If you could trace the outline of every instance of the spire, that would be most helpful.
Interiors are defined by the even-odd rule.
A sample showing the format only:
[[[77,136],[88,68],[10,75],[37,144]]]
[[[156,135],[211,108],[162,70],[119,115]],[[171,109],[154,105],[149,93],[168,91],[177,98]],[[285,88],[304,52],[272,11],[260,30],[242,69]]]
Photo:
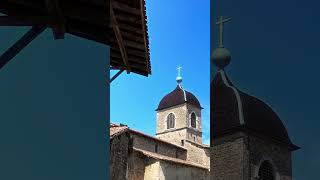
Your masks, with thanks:
[[[180,85],[182,81],[181,72],[182,67],[179,65],[177,69],[178,71],[178,76],[176,78],[177,83]]]
[[[216,25],[219,25],[220,35],[220,41],[219,48],[216,49],[212,54],[212,60],[215,66],[216,66],[220,69],[222,69],[228,65],[230,63],[231,59],[231,53],[225,48],[224,47],[224,26],[225,23],[231,20],[231,18],[224,18],[222,15],[216,23]]]

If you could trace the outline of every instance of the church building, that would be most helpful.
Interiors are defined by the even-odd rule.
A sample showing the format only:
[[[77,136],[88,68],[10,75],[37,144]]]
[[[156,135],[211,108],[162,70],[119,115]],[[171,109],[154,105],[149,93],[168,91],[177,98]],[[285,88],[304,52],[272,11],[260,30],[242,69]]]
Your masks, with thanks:
[[[293,144],[284,125],[279,116],[275,113],[271,107],[259,99],[240,90],[232,83],[225,70],[231,59],[231,53],[223,46],[223,24],[231,19],[225,19],[221,17],[217,24],[220,25],[220,46],[213,52],[212,57],[213,64],[216,66],[218,70],[211,84],[210,91],[211,103],[210,107],[211,135],[211,178],[214,180],[292,180],[292,152],[300,148]]]
[[[202,127],[201,110],[203,109],[195,95],[185,90],[182,86],[182,79],[180,75],[176,78],[177,86],[173,91],[163,97],[156,110],[157,124],[155,136],[151,136],[141,132],[131,129],[124,125],[110,124],[110,148],[111,158],[110,163],[111,179],[115,180],[119,179],[138,180],[210,180],[210,149],[208,145],[202,144]]]

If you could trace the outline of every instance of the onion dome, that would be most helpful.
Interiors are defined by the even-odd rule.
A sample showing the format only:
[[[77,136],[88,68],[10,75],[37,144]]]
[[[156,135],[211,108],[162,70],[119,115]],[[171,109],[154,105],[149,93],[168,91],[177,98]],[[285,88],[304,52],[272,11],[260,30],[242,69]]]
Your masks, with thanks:
[[[239,90],[234,86],[225,73],[223,69],[222,69],[217,72],[214,79],[211,83],[211,132],[214,138],[226,134],[236,131],[243,130],[256,133],[283,143],[287,145],[292,150],[300,149],[292,143],[285,127],[278,115],[272,110],[272,108],[262,101]]]
[[[175,106],[186,103],[189,104],[193,105],[198,108],[202,109],[202,108],[198,99],[191,93],[183,89],[180,84],[173,90],[173,91],[163,97],[158,106],[157,111]]]
[[[160,102],[156,111],[168,108],[186,103],[194,106],[198,108],[203,109],[200,104],[199,100],[196,97],[196,96],[189,92],[183,89],[181,84],[182,82],[182,78],[180,74],[181,67],[179,67],[178,70],[178,75],[176,79],[177,83],[178,83],[176,88],[168,94],[164,96]]]

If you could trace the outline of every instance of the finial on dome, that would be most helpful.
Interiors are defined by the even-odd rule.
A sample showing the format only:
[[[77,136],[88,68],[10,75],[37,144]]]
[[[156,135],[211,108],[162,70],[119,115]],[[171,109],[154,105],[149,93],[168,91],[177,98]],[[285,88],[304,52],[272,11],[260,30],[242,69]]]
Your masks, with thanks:
[[[177,83],[180,84],[182,82],[181,71],[182,67],[179,65],[177,69],[178,71],[178,76],[176,78]]]
[[[228,65],[230,63],[231,59],[231,53],[225,48],[224,47],[223,37],[224,31],[224,23],[225,23],[231,20],[231,18],[225,18],[225,20],[223,16],[222,15],[217,23],[216,21],[216,25],[219,25],[220,33],[220,41],[219,48],[215,49],[213,53],[211,58],[215,66],[216,66],[221,69],[222,69]]]

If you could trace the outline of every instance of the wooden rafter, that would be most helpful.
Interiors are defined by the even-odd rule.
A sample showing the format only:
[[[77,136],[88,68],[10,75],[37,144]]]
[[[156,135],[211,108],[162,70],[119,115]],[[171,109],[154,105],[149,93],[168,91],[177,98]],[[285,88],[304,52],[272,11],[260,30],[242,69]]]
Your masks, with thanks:
[[[128,73],[131,71],[131,68],[128,61],[128,58],[126,50],[122,36],[117,22],[116,17],[114,13],[112,4],[111,2],[110,8],[111,21],[113,29],[114,32],[116,37],[121,54],[123,62],[127,70],[127,74]],[[110,1],[112,2],[114,1]]]
[[[60,31],[62,38],[64,33],[68,33],[80,37],[110,46],[110,63],[113,68],[118,69],[124,69],[128,72],[132,72],[147,76],[151,73],[148,36],[146,21],[146,16],[144,0],[132,0],[128,1],[122,0],[110,0],[113,2],[107,3],[103,1],[82,0],[76,3],[68,0],[19,0],[15,1],[11,0],[4,0],[0,4],[0,12],[8,17],[0,17],[0,26],[45,26],[52,29],[55,38],[59,37],[59,34],[54,34]],[[113,14],[113,19],[110,18]]]
[[[52,26],[52,24],[55,24],[53,19],[52,19],[49,17],[38,17],[40,16],[34,17],[33,17],[15,16],[0,16],[0,26],[34,26],[39,25],[48,26]]]
[[[47,28],[43,26],[34,26],[24,35],[12,46],[3,54],[0,57],[0,69],[5,65],[14,57],[24,48],[31,42],[40,34]]]

